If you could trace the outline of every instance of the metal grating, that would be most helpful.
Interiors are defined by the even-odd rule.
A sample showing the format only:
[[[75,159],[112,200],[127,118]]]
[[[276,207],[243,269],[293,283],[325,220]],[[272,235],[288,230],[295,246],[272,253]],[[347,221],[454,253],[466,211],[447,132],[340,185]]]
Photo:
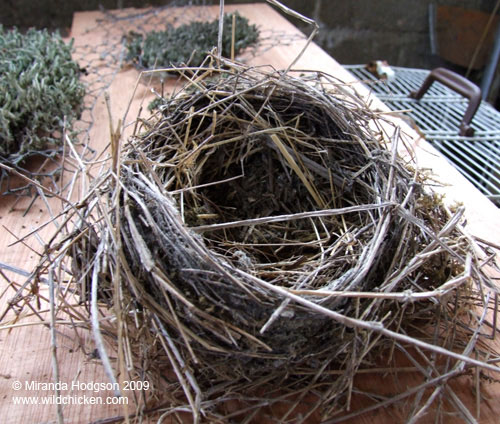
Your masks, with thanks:
[[[423,98],[419,101],[409,98],[409,92],[418,90],[429,73],[428,70],[394,67],[395,77],[392,81],[379,80],[372,74],[366,70],[364,65],[343,65],[347,69],[368,86],[378,98],[382,100],[392,110],[410,110],[407,115],[412,118],[429,141],[469,180],[484,194],[498,205],[500,205],[500,113],[487,103],[482,102],[472,121],[471,125],[475,132],[473,137],[458,136],[461,121],[469,101],[437,81],[433,83]]]

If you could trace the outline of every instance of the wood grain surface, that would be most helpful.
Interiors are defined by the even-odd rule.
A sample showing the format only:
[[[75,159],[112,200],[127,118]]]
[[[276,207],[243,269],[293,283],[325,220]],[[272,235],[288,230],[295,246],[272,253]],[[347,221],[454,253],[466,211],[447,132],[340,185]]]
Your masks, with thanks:
[[[28,382],[53,382],[53,374],[49,328],[36,317],[34,308],[30,316],[17,317],[11,312],[3,323],[0,332],[0,423],[39,423],[58,422],[56,405],[15,405],[15,396],[51,396],[53,392],[28,386]],[[19,202],[12,196],[2,196],[0,200],[0,262],[14,266],[29,272],[35,265],[54,229],[54,222],[36,231],[37,235],[15,242],[47,221],[62,208],[62,202],[55,197],[45,201],[41,198],[25,213],[30,198]],[[416,161],[419,167],[431,169],[445,186],[439,189],[450,203],[459,202],[465,204],[469,231],[475,235],[500,245],[500,211],[456,170],[405,121],[393,117],[416,150]],[[104,371],[94,354],[94,344],[87,334],[61,325],[57,337],[60,380],[71,386],[73,382],[108,383]],[[278,69],[286,69],[302,50],[306,42],[296,28],[269,6],[264,4],[226,5],[226,12],[237,10],[262,29],[269,28],[295,35],[294,44],[274,47],[252,58],[251,64]],[[142,105],[154,96],[143,77],[138,84],[139,72],[134,68],[126,65],[117,73],[108,89],[114,125],[123,117],[125,134],[129,133]],[[459,378],[453,386],[454,390],[480,424],[495,424],[500,422],[500,383],[483,384],[480,417],[476,415],[477,400],[474,377]],[[339,64],[315,44],[310,44],[294,68],[326,72],[353,86],[370,104],[373,109],[387,114],[388,109]],[[64,405],[62,412],[66,423],[118,422],[109,419],[127,413],[120,405]],[[71,35],[75,40],[75,47],[102,43],[102,37],[110,35],[99,30],[103,12],[79,12],[74,15]],[[390,377],[375,373],[356,376],[356,385],[386,397],[405,390],[414,382],[411,372],[399,378],[397,386],[389,382]],[[100,93],[93,111],[94,124],[90,132],[90,144],[99,152],[105,151],[109,141],[109,119],[104,96]],[[345,422],[374,424],[405,422],[405,416],[399,407],[388,407],[368,412],[360,417]],[[7,284],[9,280],[21,285],[27,278],[4,269],[0,278],[0,314],[5,310],[8,300],[14,296],[16,290]],[[80,390],[74,385],[73,395],[105,398],[114,394],[110,389],[96,393],[91,390]],[[363,396],[356,396],[353,400],[352,410],[369,405]],[[188,13],[186,9],[169,10],[169,17]],[[118,33],[126,32],[126,20],[115,27]],[[433,416],[424,416],[418,423],[435,423]],[[219,9],[214,7],[206,10],[215,17]],[[129,396],[130,400],[128,411],[133,413],[133,396]],[[453,416],[443,420],[450,423],[460,422]],[[47,287],[41,285],[41,294],[48,297]],[[40,313],[47,320],[46,306],[42,306]],[[21,390],[15,390],[15,382],[21,382]],[[77,198],[80,186],[74,191]],[[137,14],[141,11],[128,10]]]

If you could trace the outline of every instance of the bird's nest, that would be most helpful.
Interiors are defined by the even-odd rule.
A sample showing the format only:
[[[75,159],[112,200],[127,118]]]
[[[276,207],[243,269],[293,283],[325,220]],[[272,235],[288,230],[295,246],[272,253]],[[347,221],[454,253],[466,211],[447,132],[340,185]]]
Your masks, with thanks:
[[[119,344],[124,362],[159,389],[167,382],[170,404],[163,410],[172,413],[189,407],[195,420],[230,422],[253,409],[263,411],[275,402],[314,397],[302,418],[320,410],[324,419],[349,404],[356,372],[375,367],[381,354],[405,353],[427,384],[435,377],[442,383],[480,362],[470,359],[481,321],[468,312],[475,305],[487,309],[490,283],[482,268],[480,247],[461,229],[462,208],[451,211],[426,186],[426,177],[396,154],[403,141],[398,127],[380,120],[349,88],[325,74],[314,73],[295,76],[227,63],[224,69],[197,68],[182,91],[167,99],[151,119],[139,122],[135,133],[121,150],[114,144],[112,168],[99,176],[87,197],[67,210],[67,220],[74,220],[75,228],[56,242],[38,268],[40,274],[57,266],[70,273],[81,303],[89,306],[89,321],[105,364],[108,358],[100,337],[108,335]],[[225,407],[230,400],[239,402],[239,413]],[[433,366],[447,356],[447,367]],[[290,402],[284,417],[299,404]],[[107,310],[108,319],[99,321],[100,313]],[[69,296],[70,291],[60,289],[61,296]],[[412,346],[420,353],[414,357],[410,352]]]

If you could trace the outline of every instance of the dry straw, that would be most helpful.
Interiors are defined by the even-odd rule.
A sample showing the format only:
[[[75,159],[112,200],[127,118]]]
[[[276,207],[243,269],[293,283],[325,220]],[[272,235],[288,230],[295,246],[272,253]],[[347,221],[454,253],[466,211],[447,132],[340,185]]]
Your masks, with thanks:
[[[195,422],[261,422],[267,414],[280,422],[339,420],[356,390],[354,376],[383,369],[397,376],[411,369],[418,377],[413,387],[391,398],[374,401],[368,409],[412,399],[407,422],[413,422],[434,407],[434,399],[445,397],[453,409],[468,419],[467,409],[447,382],[476,368],[499,371],[476,342],[487,323],[487,311],[495,292],[484,268],[492,265],[489,249],[468,236],[462,225],[463,208],[451,212],[426,186],[426,178],[397,155],[403,138],[398,127],[381,120],[343,84],[324,73],[288,73],[270,72],[222,60],[222,67],[179,68],[175,71],[187,81],[183,89],[165,101],[154,117],[138,121],[135,133],[121,149],[114,134],[112,165],[97,177],[87,195],[64,212],[65,221],[35,272],[38,280],[47,273],[55,283],[60,312],[79,320],[78,326],[90,328],[111,381],[127,375],[151,381],[155,389],[146,409],[159,398],[162,417],[190,412]],[[106,339],[117,353],[109,354]],[[110,357],[119,357],[114,367]]]

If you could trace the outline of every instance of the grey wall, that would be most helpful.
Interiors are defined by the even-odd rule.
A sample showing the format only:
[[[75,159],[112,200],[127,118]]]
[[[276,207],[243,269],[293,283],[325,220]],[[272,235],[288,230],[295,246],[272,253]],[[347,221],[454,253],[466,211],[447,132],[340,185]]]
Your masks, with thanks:
[[[169,2],[166,0],[154,0],[150,1],[130,0],[0,0],[0,23],[6,26],[16,26],[24,29],[32,26],[39,28],[59,29],[67,31],[71,26],[72,16],[75,11],[92,10],[98,10],[99,8],[112,9],[123,7],[139,7],[149,5],[162,5]]]
[[[474,9],[489,13],[493,10],[496,0],[282,0],[283,3],[302,14],[315,19],[321,28],[316,40],[327,51],[340,62],[345,64],[364,63],[376,59],[385,59],[392,65],[409,67],[432,68],[443,64],[443,60],[438,56],[431,53],[429,31],[429,4],[457,6],[465,8]],[[133,0],[0,0],[0,23],[9,26],[15,25],[25,28],[29,26],[69,29],[73,11],[86,10],[94,10],[102,7],[109,9],[124,7],[152,5],[156,6],[170,3],[193,4],[218,4],[220,0],[151,0],[147,1]],[[307,33],[309,29],[304,23],[286,16],[302,30]],[[245,3],[252,0],[226,0],[226,3]],[[478,79],[482,76],[480,72],[472,77]]]
[[[283,3],[302,14],[315,19],[321,28],[316,41],[341,63],[363,63],[375,59],[384,59],[393,65],[430,68],[438,59],[430,54],[428,4],[457,6],[491,12],[496,0],[282,0]],[[94,10],[100,7],[108,9],[123,7],[154,5],[163,5],[175,1],[163,0],[38,0],[0,0],[0,23],[9,26],[14,25],[26,28],[30,26],[69,29],[73,11],[86,10]],[[189,4],[218,4],[218,0],[174,0],[178,3]],[[302,22],[289,18],[305,32],[309,31]],[[245,3],[251,0],[226,0],[226,3]]]
[[[478,10],[489,13],[493,10],[496,0],[284,0],[285,4],[302,14],[315,19],[320,26],[320,31],[316,39],[319,44],[341,63],[363,63],[376,59],[385,59],[391,64],[399,66],[430,68],[442,63],[440,58],[431,55],[429,29],[429,5],[446,5]],[[305,32],[309,31],[302,22],[289,18]],[[230,3],[244,3],[245,1],[235,0]]]

